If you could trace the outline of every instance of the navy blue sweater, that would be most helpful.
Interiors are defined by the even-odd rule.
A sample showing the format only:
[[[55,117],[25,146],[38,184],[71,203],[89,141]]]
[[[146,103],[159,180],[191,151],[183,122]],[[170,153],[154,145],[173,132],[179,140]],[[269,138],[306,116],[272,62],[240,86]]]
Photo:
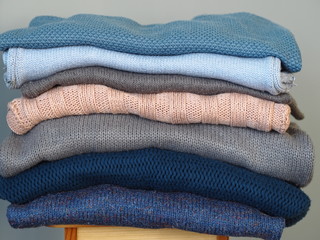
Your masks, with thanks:
[[[206,197],[242,203],[256,208],[272,216],[282,217],[286,219],[286,224],[291,225],[303,218],[309,209],[310,201],[307,195],[302,192],[299,188],[278,179],[258,174],[245,169],[222,162],[190,154],[157,149],[145,149],[133,151],[110,153],[95,153],[79,155],[53,162],[44,162],[11,178],[0,178],[0,198],[5,199],[13,203],[24,203],[46,194],[79,189],[95,185],[108,183],[130,188],[150,190],[187,192],[196,194]]]

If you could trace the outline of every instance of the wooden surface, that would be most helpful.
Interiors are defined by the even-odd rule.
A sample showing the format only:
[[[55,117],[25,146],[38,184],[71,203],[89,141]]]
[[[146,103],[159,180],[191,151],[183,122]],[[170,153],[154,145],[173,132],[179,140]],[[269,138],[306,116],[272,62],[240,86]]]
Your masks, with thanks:
[[[65,240],[77,240],[77,228],[65,228],[64,235]]]
[[[218,236],[206,234],[203,234],[175,229],[147,229],[127,227],[96,226],[76,225],[55,225],[49,227],[65,228],[65,240],[109,240],[113,239],[122,240],[181,240],[227,240],[230,238],[223,236]]]

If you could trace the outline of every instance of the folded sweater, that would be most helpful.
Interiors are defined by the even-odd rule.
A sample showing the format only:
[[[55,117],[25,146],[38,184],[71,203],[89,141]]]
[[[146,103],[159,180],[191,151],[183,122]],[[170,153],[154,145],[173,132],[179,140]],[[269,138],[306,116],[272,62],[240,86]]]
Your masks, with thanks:
[[[193,194],[178,192],[171,193],[167,192],[149,191],[128,189],[112,185],[99,185],[85,189],[46,195],[32,201],[32,202],[22,205],[12,204],[8,207],[7,214],[8,220],[11,226],[15,228],[26,228],[53,225],[63,225],[70,224],[91,225],[124,226],[144,228],[174,228],[201,233],[230,236],[235,236],[256,237],[268,240],[280,240],[281,235],[284,227],[284,219],[277,217],[272,217],[262,213],[256,209],[239,203],[206,198]]]
[[[307,185],[312,177],[314,153],[312,143],[309,136],[292,123],[287,132],[283,134],[275,132],[263,132],[248,128],[238,128],[221,125],[198,124],[182,125],[174,125],[148,120],[132,115],[92,114],[94,115],[73,116],[45,121],[39,124],[25,135],[17,135],[13,133],[4,140],[0,146],[0,175],[7,177],[12,176],[29,168],[43,161],[54,161],[81,153],[125,151],[152,147],[195,154],[212,159],[217,159],[250,169],[259,173],[275,177],[303,186]]]
[[[160,74],[178,74],[199,77],[216,78],[228,81],[258,90],[270,92],[272,94],[276,95],[283,92],[287,92],[293,85],[294,78],[293,74],[281,72],[281,63],[279,59],[274,57],[258,58],[242,58],[233,56],[205,53],[195,53],[171,56],[160,56],[138,55],[112,51],[95,47],[87,46],[74,46],[70,47],[65,47],[45,49],[33,49],[11,48],[3,54],[4,65],[6,66],[7,70],[4,75],[5,82],[9,88],[18,88],[25,82],[40,79],[70,68],[93,66],[100,66],[141,73]]]
[[[106,153],[94,153],[75,156],[57,161],[40,164],[11,178],[0,178],[0,197],[14,203],[24,203],[46,194],[73,190],[106,183],[137,189],[156,190],[168,192],[188,192],[211,198],[242,203],[253,207],[272,216],[285,218],[288,226],[295,223],[305,216],[310,206],[310,201],[307,195],[297,187],[275,178],[269,177],[219,161],[200,157],[196,155],[156,149],[146,149],[128,152]]]
[[[66,18],[50,16],[40,16],[33,19],[28,28],[12,30],[0,35],[0,51],[15,47],[30,48],[50,48],[67,46],[88,45],[116,51],[145,55],[177,55],[191,53],[212,53],[254,58],[273,56],[281,59],[284,69],[291,72],[301,71],[301,58],[299,49],[292,33],[283,27],[261,17],[248,13],[233,13],[235,14],[204,15],[195,17],[191,20],[182,20],[162,24],[142,25],[132,20],[121,17],[114,17],[86,14],[81,14]]]
[[[248,127],[259,130],[268,132],[274,130],[283,133],[288,129],[290,122],[290,107],[284,104],[280,104],[243,94],[233,93],[227,93],[208,96],[177,92],[167,92],[155,94],[137,94],[129,93],[114,89],[101,85],[75,85],[55,88],[44,93],[36,98],[31,99],[25,98],[19,98],[15,99],[8,104],[7,122],[12,131],[20,135],[26,133],[39,123],[46,120],[73,115],[81,115],[97,113],[130,114],[134,114],[149,119],[174,124],[185,124],[198,123],[219,124],[228,125],[236,127]]]
[[[148,94],[152,93],[171,92],[187,92],[204,95],[214,95],[222,93],[230,93],[232,92],[245,94],[271,101],[278,103],[288,104],[291,109],[291,113],[295,118],[300,120],[304,118],[303,114],[299,109],[294,99],[291,95],[286,93],[275,95],[245,87],[225,81],[216,79],[200,78],[181,75],[165,74],[144,74],[124,71],[103,67],[83,67],[62,71],[42,79],[33,81],[29,81],[23,84],[20,89],[24,97],[30,98],[34,98],[51,89],[57,86],[67,86],[79,84],[98,84],[103,85],[120,90],[132,93],[144,93]]]

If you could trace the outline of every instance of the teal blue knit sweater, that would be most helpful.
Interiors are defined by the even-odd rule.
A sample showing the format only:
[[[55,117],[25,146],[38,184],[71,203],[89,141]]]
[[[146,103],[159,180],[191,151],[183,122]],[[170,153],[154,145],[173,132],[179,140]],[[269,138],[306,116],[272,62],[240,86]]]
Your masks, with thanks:
[[[273,56],[280,59],[285,70],[291,72],[298,72],[301,68],[301,58],[299,49],[293,36],[288,30],[268,20],[249,13],[236,13],[221,15],[205,15],[196,17],[191,20],[176,21],[165,24],[141,25],[134,21],[123,17],[113,17],[85,14],[76,15],[66,19],[52,16],[40,16],[33,19],[28,28],[9,31],[0,35],[0,50],[5,50],[12,47],[33,48],[48,48],[81,45],[89,45],[116,51],[145,55],[175,55],[191,53],[212,53],[245,57],[258,58]]]

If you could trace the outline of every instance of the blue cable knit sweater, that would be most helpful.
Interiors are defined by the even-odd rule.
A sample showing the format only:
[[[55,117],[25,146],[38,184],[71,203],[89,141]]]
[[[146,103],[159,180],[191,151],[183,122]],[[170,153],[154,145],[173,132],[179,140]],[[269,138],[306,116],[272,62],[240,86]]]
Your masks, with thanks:
[[[106,183],[132,188],[149,190],[189,192],[211,198],[242,203],[256,208],[270,215],[285,218],[287,226],[292,225],[304,217],[309,208],[310,200],[299,188],[280,180],[252,172],[248,170],[215,160],[205,158],[195,155],[151,148],[142,150],[110,153],[95,153],[78,155],[55,162],[42,163],[11,178],[0,178],[0,198],[8,200],[13,203],[24,203],[46,194],[73,190]]]
[[[248,13],[235,13],[220,15],[206,15],[198,16],[191,20],[176,21],[164,24],[141,25],[134,21],[123,17],[113,17],[85,14],[76,15],[69,18],[64,18],[49,16],[40,16],[33,19],[28,28],[9,31],[0,35],[0,50],[4,51],[11,47],[34,48],[48,48],[81,45],[89,45],[115,51],[145,55],[177,55],[191,53],[212,53],[244,57],[259,58],[273,56],[280,59],[285,70],[291,72],[301,71],[301,59],[300,52],[293,35],[286,29],[264,18]]]

